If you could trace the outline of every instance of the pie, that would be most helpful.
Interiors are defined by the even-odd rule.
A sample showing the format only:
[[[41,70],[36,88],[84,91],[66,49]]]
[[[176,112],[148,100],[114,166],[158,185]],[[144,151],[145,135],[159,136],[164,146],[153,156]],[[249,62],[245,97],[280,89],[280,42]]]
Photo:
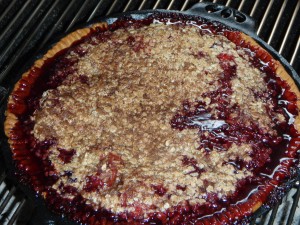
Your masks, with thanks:
[[[71,33],[57,43],[22,76],[10,95],[6,115],[5,130],[18,169],[23,181],[28,183],[45,198],[50,209],[78,222],[93,224],[245,224],[259,207],[272,204],[283,191],[282,184],[296,176],[298,150],[300,146],[299,126],[299,92],[295,83],[283,66],[249,36],[220,23],[207,21],[203,18],[176,14],[158,13],[143,19],[121,18],[109,25],[105,21]]]

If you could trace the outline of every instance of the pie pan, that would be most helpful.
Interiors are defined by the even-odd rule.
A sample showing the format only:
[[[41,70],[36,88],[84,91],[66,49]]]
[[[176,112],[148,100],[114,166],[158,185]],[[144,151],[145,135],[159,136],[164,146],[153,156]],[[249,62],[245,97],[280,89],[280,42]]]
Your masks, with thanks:
[[[126,13],[112,17],[104,18],[103,21],[110,25],[115,23],[119,19],[130,18],[130,20],[145,20],[151,16],[162,15],[177,18],[181,16],[200,20],[199,14],[203,18],[209,21],[218,21],[228,26],[241,31],[256,41],[261,46],[271,54],[273,58],[279,61],[283,66],[279,70],[283,73],[287,72],[290,76],[284,75],[287,77],[285,80],[291,89],[295,90],[296,96],[295,104],[299,107],[298,98],[299,97],[297,85],[299,85],[299,77],[295,72],[282,57],[255,35],[254,30],[254,24],[251,19],[238,11],[213,4],[208,4],[200,3],[185,12],[179,12],[159,10],[154,10]],[[211,217],[203,220],[195,221],[199,224],[209,224],[246,223],[254,213],[260,213],[281,199],[284,193],[289,190],[294,181],[297,177],[299,173],[295,160],[297,159],[298,150],[299,146],[298,142],[299,138],[294,136],[292,140],[295,144],[289,153],[291,158],[282,160],[284,166],[275,172],[279,181],[271,184],[277,186],[274,188],[267,186],[268,190],[264,189],[258,191],[254,194],[248,196],[252,201],[248,209],[242,201],[238,208],[233,207],[226,211],[216,213]],[[5,130],[10,140],[13,141],[15,137],[11,135],[9,131]],[[6,121],[6,127],[12,128],[11,120]],[[298,131],[299,128],[299,124],[296,117],[296,121],[294,125]],[[49,56],[56,54],[55,48],[51,48],[54,53],[48,52]],[[13,157],[16,161],[19,156],[17,151]],[[251,38],[246,40],[255,45]],[[268,60],[269,55],[265,54],[264,58]],[[103,224],[113,223],[105,220]],[[100,24],[100,29],[105,28]],[[98,21],[94,21],[92,27]],[[10,109],[8,109],[8,118],[9,116]],[[16,85],[15,90],[19,87]],[[207,13],[207,11],[211,11],[211,13]],[[36,61],[37,65],[40,63]]]

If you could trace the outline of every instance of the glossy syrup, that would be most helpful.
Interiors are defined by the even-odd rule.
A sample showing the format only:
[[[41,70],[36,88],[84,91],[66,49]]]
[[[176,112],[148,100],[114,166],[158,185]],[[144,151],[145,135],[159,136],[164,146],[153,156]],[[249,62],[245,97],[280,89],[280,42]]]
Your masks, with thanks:
[[[76,195],[74,199],[65,199],[50,187],[57,179],[57,174],[48,157],[48,149],[54,144],[56,140],[47,140],[43,142],[36,142],[31,133],[33,126],[29,118],[34,111],[39,108],[39,100],[43,92],[48,89],[54,89],[61,84],[66,77],[74,72],[73,66],[76,62],[65,57],[66,50],[59,52],[55,57],[48,59],[43,67],[31,69],[27,78],[22,78],[17,89],[12,94],[15,103],[8,105],[8,110],[18,116],[20,122],[15,125],[11,132],[11,138],[15,141],[12,145],[13,156],[17,163],[19,169],[37,192],[47,192],[47,202],[50,208],[57,212],[66,214],[73,220],[96,225],[98,221],[119,224],[129,224],[136,219],[135,224],[153,223],[160,224],[187,224],[191,221],[198,221],[198,224],[222,224],[242,218],[252,213],[252,209],[258,201],[264,202],[276,185],[293,176],[289,169],[294,165],[294,160],[300,145],[300,137],[291,122],[298,113],[296,103],[297,99],[285,82],[276,77],[274,63],[271,56],[242,40],[239,33],[220,24],[208,22],[198,17],[196,22],[194,17],[174,14],[157,14],[146,19],[138,21],[128,18],[118,20],[107,28],[97,28],[79,42],[73,44],[70,49],[75,51],[80,57],[87,53],[78,45],[85,40],[93,45],[95,37],[99,41],[110,40],[110,31],[131,26],[138,28],[153,23],[177,24],[181,26],[188,24],[198,26],[200,34],[222,34],[235,43],[239,47],[247,49],[249,54],[252,58],[251,62],[254,66],[267,74],[265,80],[268,85],[268,93],[257,93],[257,98],[264,96],[270,98],[278,111],[284,110],[288,123],[277,123],[275,128],[279,134],[276,138],[271,135],[263,133],[255,123],[245,127],[243,123],[235,122],[230,117],[232,111],[238,111],[238,106],[229,108],[229,98],[232,93],[231,81],[236,75],[236,66],[234,66],[233,57],[225,53],[218,56],[222,61],[220,65],[224,71],[220,79],[221,88],[203,95],[211,98],[218,107],[217,116],[212,117],[208,106],[203,102],[184,102],[181,109],[170,121],[172,128],[180,130],[187,129],[199,129],[200,146],[209,153],[213,147],[217,148],[221,151],[225,151],[234,143],[250,143],[253,149],[252,162],[247,164],[240,158],[225,163],[233,164],[238,169],[247,167],[253,171],[256,176],[242,180],[238,183],[236,192],[227,198],[220,199],[216,194],[208,194],[206,199],[208,204],[192,206],[187,202],[164,213],[160,212],[151,214],[148,219],[144,220],[136,217],[135,212],[124,214],[116,215],[103,209],[95,210],[87,204],[76,189],[66,186],[61,186],[61,192]],[[87,177],[86,191],[92,191],[101,188],[104,184],[97,176]],[[204,170],[197,167],[194,159],[185,157],[181,163],[194,167],[193,173],[201,174]],[[70,161],[75,152],[61,149],[59,157],[65,164]],[[158,196],[164,196],[167,190],[162,186],[155,185],[153,188]],[[132,38],[127,40],[137,51],[144,46],[135,45],[136,40]],[[117,160],[112,156],[110,160],[111,168]],[[87,83],[87,79],[82,76],[81,81],[83,85]],[[186,187],[179,186],[176,188],[185,191]],[[225,207],[228,208],[222,213],[217,213]],[[190,104],[196,105],[195,109],[191,110]],[[70,172],[66,171],[65,176],[70,176]],[[200,51],[197,57],[203,57]],[[201,219],[201,216],[212,214]],[[272,111],[268,113],[272,118]]]

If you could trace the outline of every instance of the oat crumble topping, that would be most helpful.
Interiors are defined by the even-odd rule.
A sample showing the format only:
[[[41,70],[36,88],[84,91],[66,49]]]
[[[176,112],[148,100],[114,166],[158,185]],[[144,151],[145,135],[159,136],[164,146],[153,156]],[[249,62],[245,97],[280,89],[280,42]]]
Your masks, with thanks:
[[[179,130],[172,128],[170,122],[174,115],[182,109],[182,103],[187,100],[192,103],[202,100],[211,110],[212,117],[217,118],[217,106],[210,97],[203,97],[204,93],[215,91],[222,87],[223,68],[218,56],[225,52],[232,57],[229,66],[236,66],[236,76],[231,80],[232,94],[228,97],[230,106],[238,105],[243,118],[233,113],[232,117],[243,122],[256,122],[266,132],[273,133],[273,122],[267,114],[266,107],[272,107],[272,103],[256,97],[253,91],[266,92],[266,87],[262,73],[248,62],[245,52],[221,35],[201,35],[197,27],[154,24],[137,29],[131,28],[115,30],[107,41],[99,42],[96,46],[85,43],[81,45],[87,53],[74,66],[76,72],[64,80],[63,84],[56,89],[46,91],[40,101],[41,108],[34,113],[32,120],[36,123],[33,130],[34,137],[41,141],[51,138],[57,139],[56,145],[51,146],[49,158],[60,176],[53,188],[66,197],[74,198],[61,190],[62,185],[76,188],[88,202],[96,208],[100,206],[117,213],[134,211],[135,207],[140,206],[148,212],[164,211],[186,201],[192,204],[205,204],[207,193],[217,193],[220,198],[234,192],[238,181],[253,174],[246,167],[238,168],[229,162],[238,158],[247,163],[251,161],[252,148],[248,143],[237,144],[233,143],[225,152],[214,148],[210,153],[200,147],[199,128]],[[61,150],[69,152],[73,150],[74,154],[68,164],[60,159]],[[78,57],[74,52],[70,52],[68,57],[72,59]],[[282,115],[278,114],[278,119],[283,121]],[[67,172],[72,172],[69,176],[63,175]]]

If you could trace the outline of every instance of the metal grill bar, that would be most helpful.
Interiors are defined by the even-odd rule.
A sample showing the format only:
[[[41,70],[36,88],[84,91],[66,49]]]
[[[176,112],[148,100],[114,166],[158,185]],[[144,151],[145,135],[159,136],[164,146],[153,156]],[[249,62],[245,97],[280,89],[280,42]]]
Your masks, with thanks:
[[[267,220],[267,214],[265,214],[261,216],[261,219],[259,223],[256,223],[260,225],[266,224],[265,223]]]
[[[9,5],[5,10],[0,17],[0,21],[2,21],[4,17],[6,17],[8,12],[12,10],[11,9],[15,6],[16,0],[12,1],[11,1]]]
[[[287,225],[291,225],[292,224],[296,209],[297,208],[300,196],[300,186],[298,181],[298,186],[296,194],[295,193],[293,204],[288,218]]]
[[[18,53],[14,55],[13,56],[10,60],[10,64],[9,65],[3,72],[0,77],[0,81],[6,77],[8,72],[11,68],[22,55],[25,49],[29,44],[37,35],[38,32],[40,32],[41,28],[44,23],[48,18],[55,8],[57,6],[58,2],[54,2],[56,3],[52,5],[41,21],[28,38],[22,44],[19,48],[18,51]],[[13,41],[10,43],[12,44],[15,42]]]
[[[21,202],[18,205],[16,209],[8,222],[7,225],[13,225],[17,219],[21,211],[25,204],[26,200],[24,197]]]
[[[288,27],[283,40],[279,49],[279,54],[283,54],[282,53],[287,42],[287,39],[291,32],[292,25],[295,23],[296,16],[298,13],[300,6],[300,2],[299,0],[294,11]]]
[[[95,17],[96,13],[98,10],[102,5],[104,0],[100,0],[97,5],[96,5],[94,9],[90,15],[87,20],[87,22],[89,22]]]
[[[299,36],[295,50],[291,59],[290,64],[293,66],[295,64],[295,60],[298,52],[299,52],[300,42],[300,38]]]
[[[157,9],[158,5],[160,4],[161,0],[158,0],[155,4],[153,8],[153,9]]]
[[[72,7],[74,7],[75,1],[70,1],[67,7],[64,11],[63,13],[57,21],[52,27],[48,33],[47,31],[47,35],[42,39],[40,45],[39,43],[37,50],[38,48],[38,51],[46,44],[53,35],[57,29],[58,25],[62,23],[62,21],[66,18],[67,14],[71,11]]]
[[[180,10],[182,11],[186,10],[186,8],[189,2],[189,0],[185,0],[184,4],[183,5]]]
[[[274,222],[276,217],[276,213],[277,214],[280,203],[277,203],[273,209],[269,220],[268,225],[272,225]]]
[[[138,10],[142,10],[147,0],[143,0],[138,9]]]
[[[1,40],[0,44],[0,48],[2,48],[4,44],[5,43],[6,43],[8,38],[10,37],[13,30],[13,26],[14,28],[18,22],[16,21],[20,21],[20,18],[22,14],[24,14],[30,3],[28,0],[23,6],[21,9],[10,23],[6,28],[5,28],[0,36],[0,40]],[[0,67],[1,65],[1,60],[0,62]],[[3,53],[2,55],[4,55]]]
[[[116,4],[117,4],[118,0],[115,0],[108,11],[106,15],[108,15],[112,13],[114,8],[115,8]]]
[[[238,9],[240,12],[243,7],[245,3],[245,0],[242,0],[238,8]]]
[[[6,177],[5,173],[2,173],[0,177],[0,185],[1,185]]]
[[[13,45],[14,45],[19,42],[20,42],[21,36],[23,36],[23,32],[25,32],[25,28],[30,24],[37,15],[39,11],[42,7],[45,2],[45,0],[44,1],[40,1],[39,5],[35,8],[34,12],[33,12],[25,23],[10,42],[6,47],[3,53],[0,57],[0,66],[3,65],[4,61],[7,60],[11,53],[9,53],[13,48],[14,50]],[[10,68],[11,67],[7,67],[0,75],[0,82],[4,81],[3,80],[6,76]],[[26,9],[24,8],[23,8],[24,10]],[[12,65],[14,64],[9,64]],[[1,36],[0,38],[1,40]]]
[[[286,7],[287,1],[284,1],[282,7],[281,6],[280,11],[278,15],[272,30],[269,38],[267,42],[269,44],[270,44],[274,37],[275,32],[278,27],[279,22],[282,18],[283,13]]]
[[[232,0],[228,0],[225,6],[229,6],[231,4]]]
[[[265,23],[268,16],[271,8],[274,2],[274,0],[270,0],[270,1],[267,8],[265,13],[259,26],[257,32],[258,35],[260,35],[261,31],[262,28]]]
[[[129,0],[125,7],[123,11],[124,12],[128,11],[128,9],[132,2],[132,0]]]
[[[74,25],[78,20],[79,17],[83,11],[87,6],[89,3],[88,1],[84,1],[83,5],[81,6],[78,12],[74,17],[73,19],[69,25],[65,30],[65,33],[67,33],[71,30]]]
[[[255,3],[250,13],[250,16],[253,17],[255,11],[256,11],[259,1],[255,1]]]
[[[16,190],[16,187],[14,186],[13,185],[12,189],[8,190],[7,192],[8,192],[3,199],[2,203],[0,205],[0,214],[2,214],[9,201],[10,201],[14,194]]]
[[[170,4],[168,5],[167,10],[170,10],[173,4],[174,4],[174,0],[171,0]]]
[[[6,185],[5,180],[6,177],[4,173],[2,173],[0,179],[0,224],[7,225],[13,225],[19,216],[20,213],[23,209],[26,199],[23,197],[19,197],[18,191],[16,187],[15,186],[9,187]]]

